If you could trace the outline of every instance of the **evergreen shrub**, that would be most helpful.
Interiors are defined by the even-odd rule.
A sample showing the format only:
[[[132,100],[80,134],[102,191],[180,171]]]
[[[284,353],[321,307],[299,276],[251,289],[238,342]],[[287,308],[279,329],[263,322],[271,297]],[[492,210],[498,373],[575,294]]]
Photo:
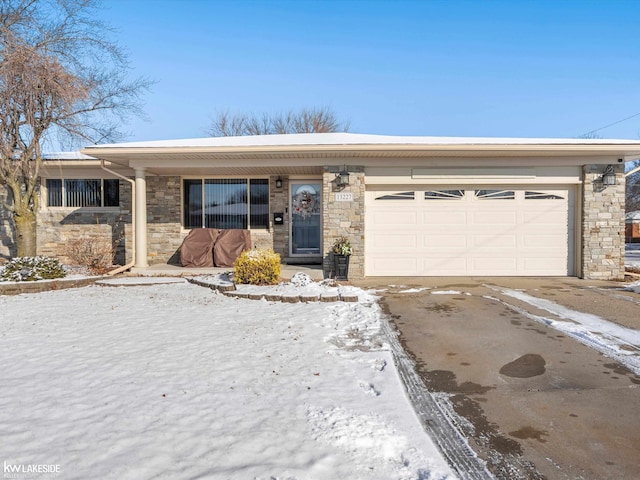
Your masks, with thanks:
[[[36,256],[34,257],[20,257],[14,258],[5,265],[0,272],[0,281],[13,281],[17,282],[24,281],[34,281],[46,279],[54,279],[66,277],[66,273],[63,267],[57,259],[43,256]]]

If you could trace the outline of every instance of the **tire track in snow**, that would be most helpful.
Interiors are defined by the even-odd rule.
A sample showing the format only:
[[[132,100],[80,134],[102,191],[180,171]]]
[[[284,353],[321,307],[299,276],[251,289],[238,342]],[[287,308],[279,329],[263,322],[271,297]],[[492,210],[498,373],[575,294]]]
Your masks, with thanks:
[[[456,474],[462,480],[493,480],[493,476],[488,470],[485,463],[476,455],[467,442],[465,438],[455,426],[453,420],[457,416],[449,402],[440,400],[430,393],[417,372],[414,362],[405,351],[400,342],[398,332],[392,327],[387,318],[381,315],[381,329],[388,342],[401,379],[416,413],[424,428]]]

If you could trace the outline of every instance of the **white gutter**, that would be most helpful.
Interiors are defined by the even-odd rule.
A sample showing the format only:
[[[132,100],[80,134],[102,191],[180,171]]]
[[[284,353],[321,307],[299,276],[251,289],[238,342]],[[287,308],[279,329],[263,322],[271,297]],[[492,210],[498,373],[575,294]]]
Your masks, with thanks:
[[[135,242],[136,238],[135,225],[136,221],[135,194],[135,181],[110,169],[105,166],[105,160],[101,158],[101,168],[109,173],[129,182],[131,184],[132,198],[132,204],[131,208],[132,216],[132,262],[108,272],[107,275],[114,275],[130,269],[135,265]]]
[[[639,171],[640,171],[640,166],[637,167],[626,173],[625,174],[625,178]]]

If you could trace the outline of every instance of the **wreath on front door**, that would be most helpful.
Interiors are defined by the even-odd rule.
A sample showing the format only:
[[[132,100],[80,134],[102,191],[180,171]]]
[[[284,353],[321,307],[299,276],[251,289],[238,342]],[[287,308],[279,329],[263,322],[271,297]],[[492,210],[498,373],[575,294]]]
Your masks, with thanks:
[[[293,214],[300,215],[303,219],[311,216],[311,214],[315,212],[316,208],[316,201],[311,193],[305,190],[296,194],[293,199]]]

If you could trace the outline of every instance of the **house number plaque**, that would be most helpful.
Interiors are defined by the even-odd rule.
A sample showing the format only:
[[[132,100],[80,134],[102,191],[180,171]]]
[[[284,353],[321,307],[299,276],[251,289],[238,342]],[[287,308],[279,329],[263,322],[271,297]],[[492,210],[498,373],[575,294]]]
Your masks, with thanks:
[[[335,201],[344,202],[352,202],[353,200],[353,193],[351,192],[336,192],[335,195]]]

